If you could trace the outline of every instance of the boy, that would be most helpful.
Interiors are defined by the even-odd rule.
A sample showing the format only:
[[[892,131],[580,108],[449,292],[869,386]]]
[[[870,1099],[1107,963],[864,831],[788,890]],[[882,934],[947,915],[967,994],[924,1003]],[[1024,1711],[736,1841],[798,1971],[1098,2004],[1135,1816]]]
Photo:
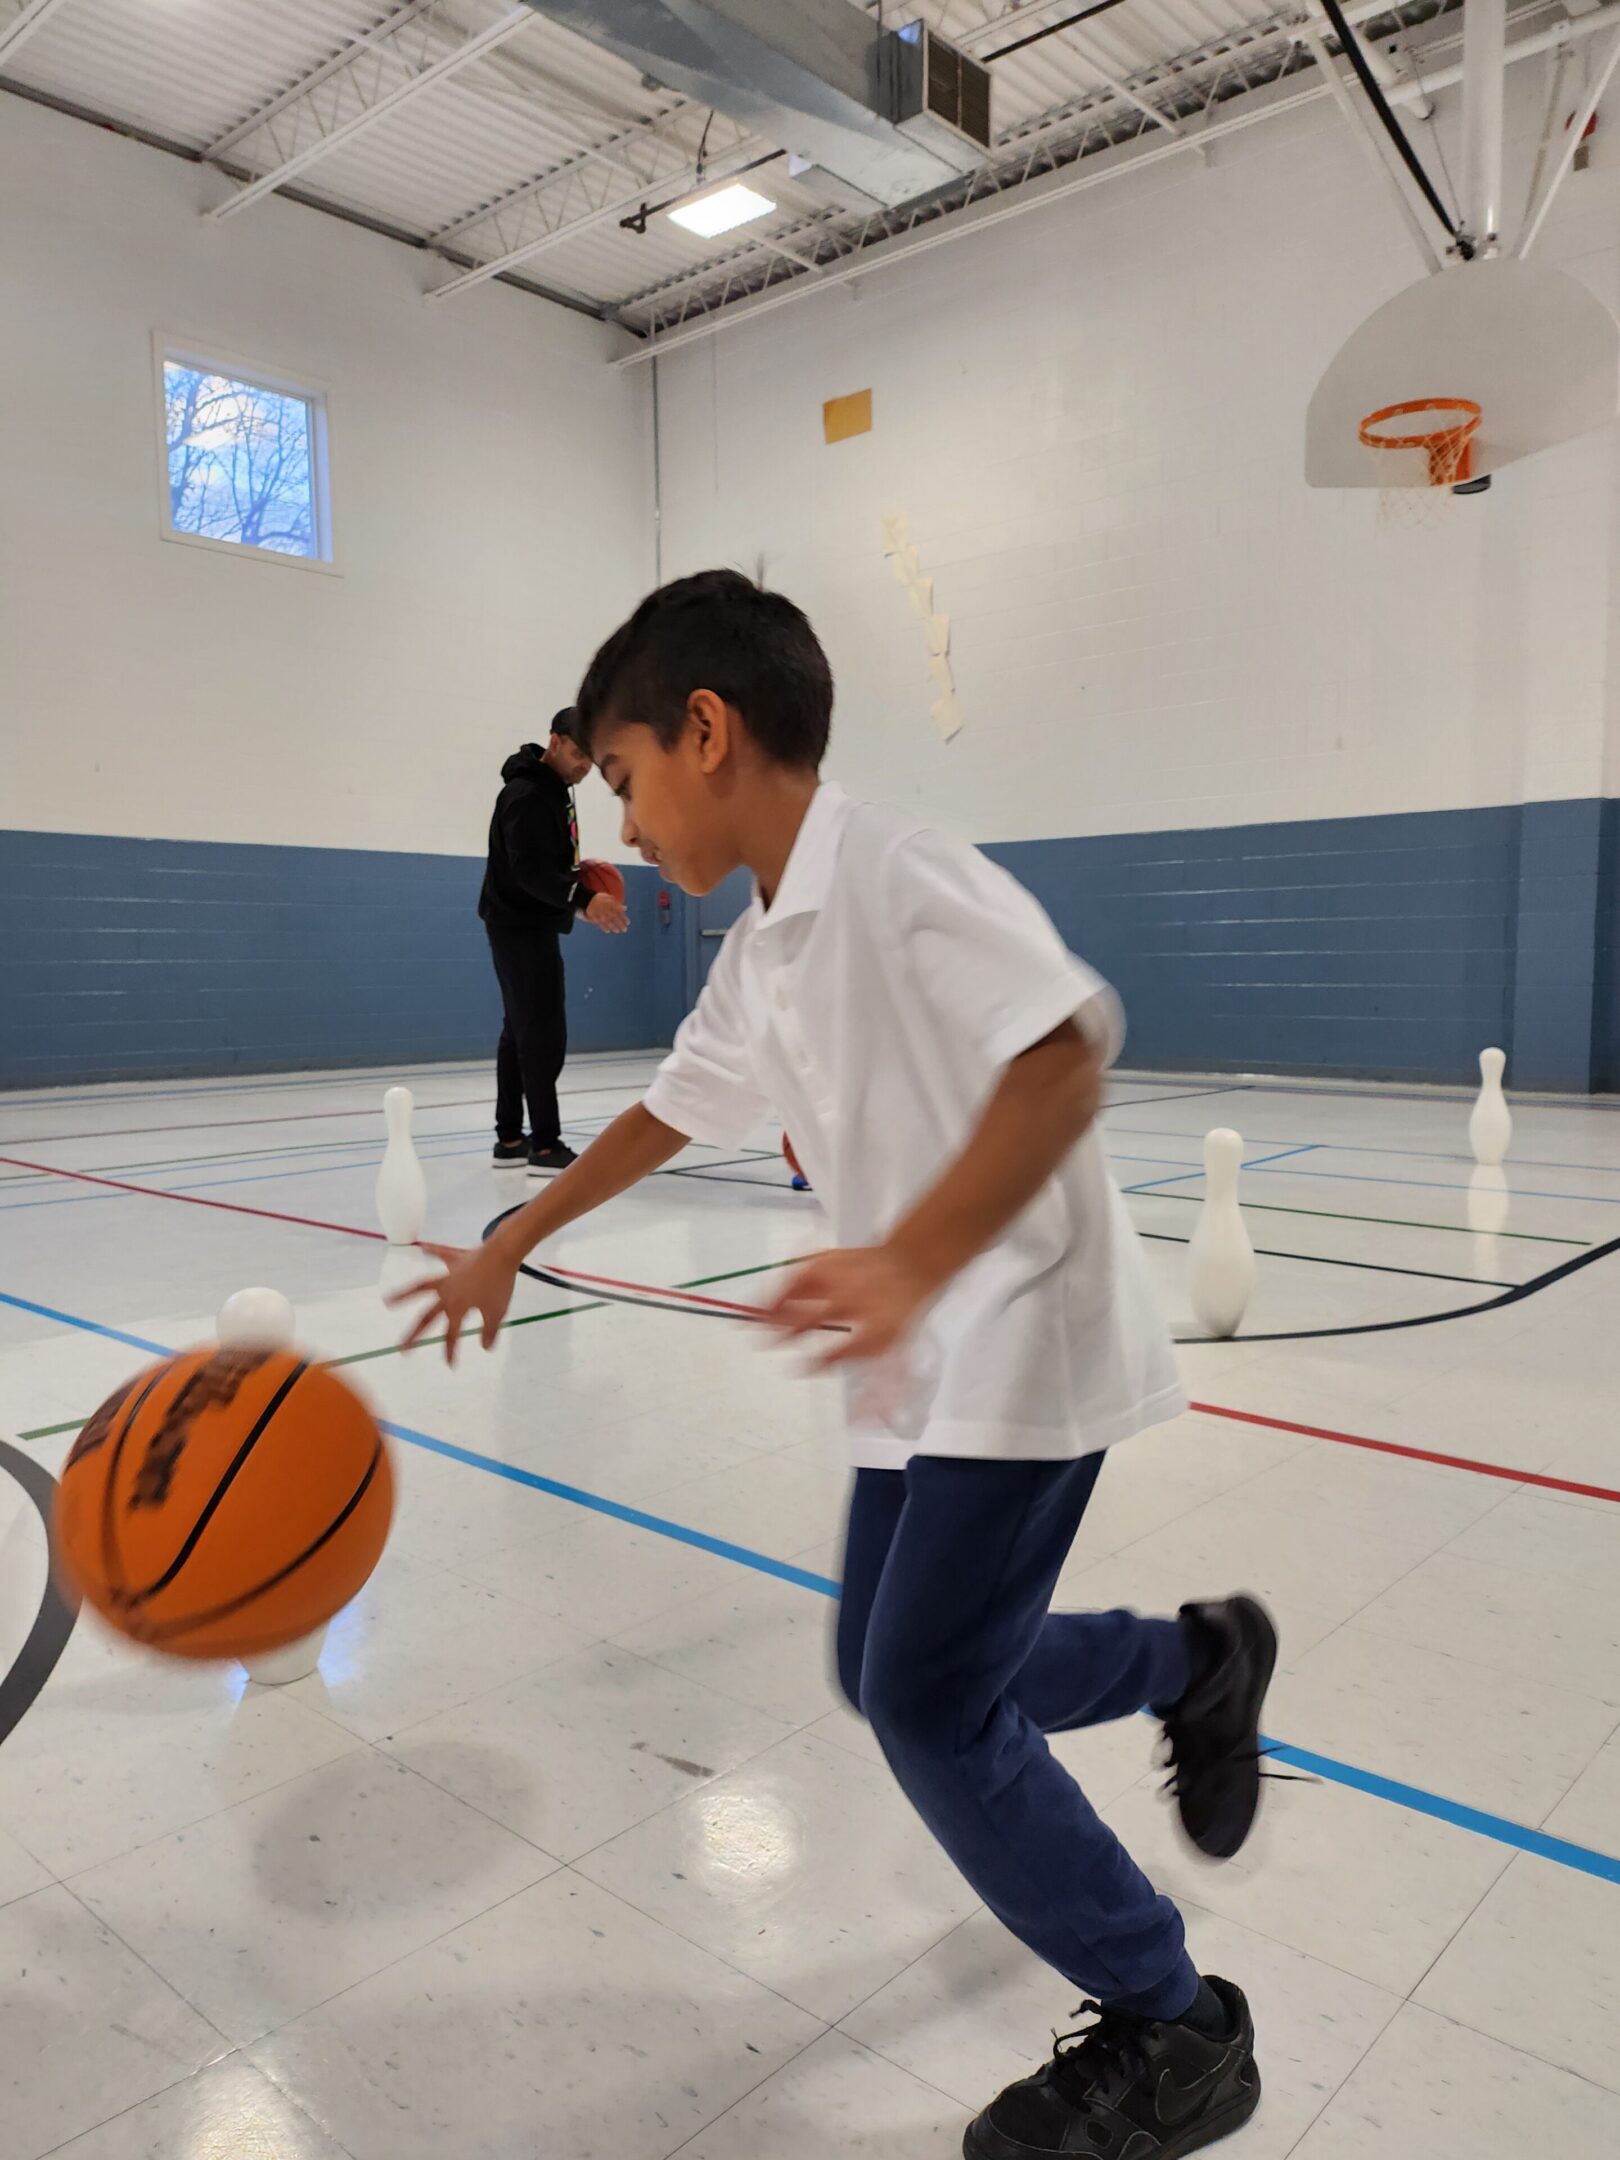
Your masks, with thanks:
[[[1258,1797],[1259,1715],[1277,1646],[1267,1615],[1249,1598],[1185,1607],[1177,1620],[1143,1620],[1128,1612],[1049,1616],[1047,1607],[1108,1445],[1185,1408],[1171,1352],[1093,1122],[1122,1025],[1111,991],[1067,952],[1034,900],[974,850],[818,781],[833,707],[830,668],[802,612],[732,572],[711,570],[657,590],[600,649],[578,694],[582,741],[623,806],[623,837],[699,895],[745,864],[758,886],[644,1102],[623,1114],[556,1183],[431,1285],[408,1342],[444,1317],[448,1358],[473,1308],[490,1347],[529,1249],[673,1158],[691,1139],[731,1145],[773,1108],[791,1132],[839,1245],[796,1269],[770,1315],[789,1334],[843,1330],[822,1362],[851,1367],[852,1492],[837,1639],[839,1677],[913,1805],[976,1891],[1017,1937],[1096,2003],[1097,2023],[992,2103],[966,2135],[969,2160],[1084,2153],[1096,2160],[1175,2160],[1236,2129],[1259,2101],[1251,2019],[1239,1989],[1195,1973],[1175,1906],[1156,1894],[1047,1748],[1046,1734],[1154,1708],[1165,1722],[1184,1828],[1205,1853],[1229,1858],[1247,1837]]]

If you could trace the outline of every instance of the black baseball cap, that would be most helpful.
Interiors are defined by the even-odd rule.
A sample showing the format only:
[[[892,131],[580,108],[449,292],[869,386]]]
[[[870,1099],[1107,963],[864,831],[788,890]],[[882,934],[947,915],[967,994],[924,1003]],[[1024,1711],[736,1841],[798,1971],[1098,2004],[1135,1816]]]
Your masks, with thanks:
[[[550,723],[550,733],[560,735],[580,748],[584,748],[579,725],[577,709],[573,704],[558,711]]]

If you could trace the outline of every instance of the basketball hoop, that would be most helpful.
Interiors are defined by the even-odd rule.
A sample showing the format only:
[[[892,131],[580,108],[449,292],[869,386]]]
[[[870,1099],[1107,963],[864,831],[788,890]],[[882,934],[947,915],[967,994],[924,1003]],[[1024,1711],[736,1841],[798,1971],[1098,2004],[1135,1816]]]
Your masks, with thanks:
[[[1429,523],[1450,500],[1448,491],[1473,480],[1473,439],[1483,420],[1480,403],[1464,396],[1412,399],[1388,405],[1367,414],[1358,427],[1359,442],[1375,456],[1381,521]],[[1383,431],[1412,415],[1437,416],[1435,425],[1400,433]]]

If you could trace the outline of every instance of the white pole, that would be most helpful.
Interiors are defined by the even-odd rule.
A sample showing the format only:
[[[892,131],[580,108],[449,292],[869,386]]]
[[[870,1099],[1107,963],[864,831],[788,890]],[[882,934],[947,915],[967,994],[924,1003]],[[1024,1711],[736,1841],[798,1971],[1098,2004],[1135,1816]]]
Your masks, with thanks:
[[[1530,214],[1517,251],[1521,259],[1528,255],[1557,194],[1571,167],[1592,118],[1620,59],[1620,33],[1616,34],[1580,109],[1567,123],[1560,155],[1545,185],[1539,202]]]
[[[1463,169],[1462,230],[1479,255],[1495,254],[1500,226],[1504,87],[1506,60],[1506,0],[1465,0],[1463,76]]]
[[[1432,273],[1441,269],[1440,260],[1398,176],[1392,171],[1362,111],[1340,73],[1337,61],[1330,55],[1319,31],[1305,26],[1300,33],[1326,83],[1337,106],[1360,145],[1366,158],[1391,194],[1426,268]]]

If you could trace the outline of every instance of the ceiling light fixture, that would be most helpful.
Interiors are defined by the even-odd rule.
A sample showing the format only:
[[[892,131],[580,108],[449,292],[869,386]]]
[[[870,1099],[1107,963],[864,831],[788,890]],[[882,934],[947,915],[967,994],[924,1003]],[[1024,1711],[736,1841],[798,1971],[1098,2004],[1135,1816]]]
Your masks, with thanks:
[[[670,220],[702,238],[712,239],[775,211],[777,204],[744,183],[733,181],[667,211]]]

